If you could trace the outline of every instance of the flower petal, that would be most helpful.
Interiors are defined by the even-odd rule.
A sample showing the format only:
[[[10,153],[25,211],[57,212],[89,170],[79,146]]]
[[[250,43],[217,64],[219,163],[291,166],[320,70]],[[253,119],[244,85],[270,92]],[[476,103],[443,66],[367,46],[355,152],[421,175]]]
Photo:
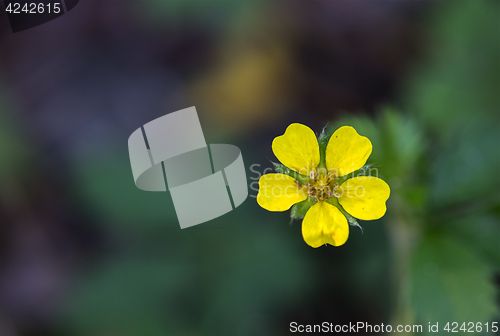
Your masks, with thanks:
[[[281,163],[297,172],[308,176],[309,171],[317,167],[320,161],[319,147],[317,139],[313,131],[308,127],[301,124],[295,123],[288,126],[284,134],[275,138],[272,144],[272,150]]]
[[[302,201],[307,198],[306,187],[299,188],[297,181],[288,175],[280,174],[268,174],[261,176],[259,182],[259,192],[257,196],[257,203],[263,208],[270,211],[286,211],[294,204]]]
[[[338,176],[344,176],[362,167],[366,162],[372,151],[372,145],[369,139],[359,135],[353,127],[348,126],[344,126],[335,131],[335,132],[331,137],[327,146],[326,153],[326,163],[328,171],[334,169],[334,173]]]
[[[349,233],[349,228],[347,220],[337,207],[325,202],[321,201],[312,206],[306,214],[302,224],[302,232],[305,242],[312,247],[316,248],[325,244],[330,244],[334,246],[341,246],[347,241]]]
[[[353,178],[347,180],[339,187],[338,192],[341,196],[338,198],[339,202],[348,213],[357,218],[364,220],[373,220],[381,218],[386,212],[386,202],[390,194],[390,188],[386,182],[378,178],[369,176],[362,176]]]

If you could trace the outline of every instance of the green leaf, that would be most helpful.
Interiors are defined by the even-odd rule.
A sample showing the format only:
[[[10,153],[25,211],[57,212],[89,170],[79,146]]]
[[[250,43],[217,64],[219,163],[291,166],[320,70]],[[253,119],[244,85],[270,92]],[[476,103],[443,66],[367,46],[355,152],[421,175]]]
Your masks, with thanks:
[[[428,62],[415,71],[416,77],[411,82],[408,92],[409,104],[435,131],[436,135],[444,141],[448,141],[450,135],[461,130],[464,125],[470,124],[482,117],[492,118],[498,122],[498,76],[500,64],[498,60],[500,56],[498,21],[498,3],[493,1],[458,1],[442,3],[440,10],[436,14],[434,23],[430,27],[435,37],[442,42],[439,48],[429,48]]]
[[[499,138],[498,125],[483,121],[479,127],[464,125],[460,132],[451,137],[452,143],[445,144],[432,161],[429,167],[431,190],[430,196],[434,208],[453,205],[459,202],[476,203],[485,203],[487,198],[497,192],[499,187],[498,179],[496,177],[500,168],[500,157],[498,149]],[[496,204],[499,204],[499,198],[495,196]]]
[[[438,322],[444,326],[446,322],[455,321],[460,323],[470,321],[490,321],[497,312],[495,288],[493,281],[493,272],[478,255],[458,241],[439,231],[425,235],[415,254],[411,265],[412,273],[411,291],[410,295],[418,322],[423,323],[431,322],[431,324]]]
[[[500,271],[500,250],[498,244],[498,238],[500,235],[500,226],[498,221],[498,217],[493,214],[487,214],[481,215],[477,213],[474,213],[467,216],[462,216],[450,222],[446,232],[452,233],[454,237],[456,237],[467,245],[472,249],[494,268]]]
[[[313,197],[309,196],[307,199],[294,205],[291,210],[291,218],[294,219],[302,219],[306,216],[305,215],[311,206],[317,203],[317,200]]]

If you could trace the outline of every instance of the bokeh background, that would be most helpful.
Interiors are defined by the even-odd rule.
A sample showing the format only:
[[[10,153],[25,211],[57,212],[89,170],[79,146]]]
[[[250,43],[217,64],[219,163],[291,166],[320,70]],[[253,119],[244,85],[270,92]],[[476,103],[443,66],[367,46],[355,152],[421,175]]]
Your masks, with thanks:
[[[70,13],[39,27],[13,34],[4,12],[0,17],[0,336],[42,336],[288,335],[290,321],[300,324],[366,322],[372,324],[419,324],[455,322],[491,322],[499,320],[500,250],[500,10],[498,1],[347,1],[325,0],[301,1],[82,1]],[[300,221],[290,222],[289,213],[269,213],[256,204],[255,178],[274,160],[270,143],[292,122],[304,123],[319,133],[327,123],[331,132],[341,125],[350,125],[372,140],[374,149],[370,161],[392,188],[387,213],[381,220],[362,223],[365,233],[352,226],[349,241],[342,247],[311,248],[302,241]],[[127,137],[137,128],[163,114],[196,105],[208,143],[231,143],[242,148],[252,195],[237,210],[199,226],[180,230],[169,193],[143,192],[134,186],[127,150]]]

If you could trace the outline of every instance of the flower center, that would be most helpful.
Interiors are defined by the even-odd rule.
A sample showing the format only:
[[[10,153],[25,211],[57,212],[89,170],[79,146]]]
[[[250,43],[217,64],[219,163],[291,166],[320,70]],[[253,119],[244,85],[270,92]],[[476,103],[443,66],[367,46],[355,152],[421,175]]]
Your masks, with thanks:
[[[341,196],[336,192],[339,187],[339,184],[335,182],[337,178],[335,174],[331,171],[327,171],[326,168],[320,168],[320,169],[316,167],[314,170],[310,171],[310,182],[305,184],[308,190],[308,195],[315,197],[317,201],[325,201],[329,198],[333,196],[337,197]]]

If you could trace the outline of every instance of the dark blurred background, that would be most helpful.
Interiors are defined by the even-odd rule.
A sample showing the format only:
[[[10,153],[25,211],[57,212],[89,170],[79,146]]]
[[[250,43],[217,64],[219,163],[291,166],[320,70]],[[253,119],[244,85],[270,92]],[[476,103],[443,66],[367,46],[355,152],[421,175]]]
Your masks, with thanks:
[[[81,1],[71,12],[47,24],[14,34],[4,13],[0,14],[0,336],[44,336],[287,335],[291,321],[300,324],[366,322],[372,324],[419,324],[457,322],[490,323],[499,319],[500,217],[500,10],[498,1],[347,1],[325,0],[301,1]],[[198,111],[208,143],[232,143],[242,149],[249,183],[256,182],[257,172],[272,166],[271,142],[292,122],[304,123],[318,132],[328,123],[331,132],[341,125],[351,125],[373,142],[371,161],[391,187],[387,214],[381,220],[362,223],[365,233],[354,227],[345,246],[314,249],[303,243],[299,221],[290,223],[289,213],[271,213],[257,206],[254,189],[240,208],[212,221],[181,231],[168,193],[143,192],[135,187],[128,157],[127,138],[135,129],[161,115],[194,105]]]

